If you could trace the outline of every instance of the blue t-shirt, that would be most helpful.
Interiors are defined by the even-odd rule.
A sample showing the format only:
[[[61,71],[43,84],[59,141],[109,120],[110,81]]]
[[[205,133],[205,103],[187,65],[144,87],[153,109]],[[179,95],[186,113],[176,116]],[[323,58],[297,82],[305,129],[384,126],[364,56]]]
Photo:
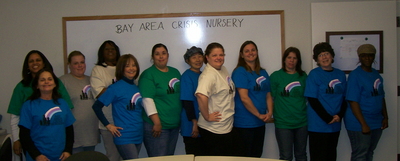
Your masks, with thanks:
[[[260,74],[257,74],[255,71],[249,72],[243,67],[238,67],[233,71],[232,75],[232,79],[237,89],[238,88],[248,89],[248,95],[260,114],[266,114],[267,110],[267,101],[266,99],[267,93],[271,91],[270,84],[270,79],[268,73],[264,70],[260,70]],[[257,117],[248,111],[243,104],[240,98],[240,94],[236,94],[234,98],[235,102],[234,127],[245,128],[252,128],[259,127],[265,125],[265,123]]]
[[[21,110],[20,120],[19,125],[23,126],[30,130],[30,135],[34,144],[40,152],[52,161],[58,161],[61,155],[65,148],[66,142],[66,127],[70,126],[76,121],[66,101],[61,98],[57,100],[59,104],[55,104],[53,100],[44,100],[40,98],[33,100],[29,100],[24,103]],[[26,157],[28,161],[34,160],[28,153],[27,157]]]
[[[198,103],[197,99],[194,94],[197,88],[198,84],[198,79],[200,75],[200,73],[196,73],[193,71],[189,69],[188,69],[182,74],[181,78],[180,83],[181,88],[180,99],[181,100],[193,101],[194,105],[194,108],[196,119],[198,119],[200,111],[199,110]],[[193,125],[192,121],[188,121],[187,114],[186,116],[186,111],[183,107],[182,109],[181,118],[181,135],[187,137],[191,137],[192,129]]]
[[[115,126],[124,128],[120,130],[121,136],[119,137],[114,137],[114,142],[116,145],[133,144],[141,144],[143,140],[143,134],[144,130],[143,127],[142,110],[143,112],[142,99],[138,87],[134,84],[127,83],[123,78],[115,83],[109,86],[105,92],[100,96],[98,100],[106,106],[112,103],[112,114]]]
[[[383,117],[382,110],[383,106],[382,105],[385,94],[383,87],[383,79],[378,72],[374,69],[372,69],[372,72],[366,72],[359,66],[349,74],[347,90],[346,96],[346,100],[357,102],[359,103],[363,117],[371,130],[381,128],[382,124]],[[347,130],[356,131],[362,131],[361,125],[354,115],[350,107],[349,107],[346,112],[344,119],[345,124]]]
[[[306,80],[305,97],[317,98],[329,115],[333,116],[336,115],[340,112],[341,107],[346,91],[346,77],[344,72],[333,67],[333,71],[325,71],[320,67],[318,67],[312,70],[311,70]],[[324,121],[321,118],[313,109],[310,104],[307,105],[308,127],[308,131],[328,133],[340,131],[341,127],[341,122],[337,122],[332,124],[328,124]]]

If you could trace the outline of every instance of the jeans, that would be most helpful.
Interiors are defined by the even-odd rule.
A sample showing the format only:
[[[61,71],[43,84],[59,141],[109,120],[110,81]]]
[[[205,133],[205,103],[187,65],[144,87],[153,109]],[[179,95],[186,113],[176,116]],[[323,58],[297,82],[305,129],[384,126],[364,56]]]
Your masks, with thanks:
[[[151,136],[153,135],[152,129],[153,131],[153,125],[149,123],[145,122],[144,123],[144,144],[147,151],[148,157],[163,156],[170,155],[174,155],[176,145],[178,138],[179,132],[179,128],[171,129],[162,129],[161,133],[159,137],[155,137]]]
[[[111,161],[118,161],[122,160],[119,158],[121,158],[117,149],[114,143],[113,139],[113,135],[107,130],[100,130],[100,132],[102,136],[103,141],[105,150],[106,151],[106,155],[110,160]]]
[[[307,143],[308,131],[307,126],[306,126],[294,129],[285,129],[275,128],[275,133],[279,149],[280,160],[287,160],[291,161],[293,158],[293,148],[296,161],[307,161],[307,154],[306,149]]]
[[[351,145],[352,148],[351,161],[372,161],[373,159],[373,155],[375,148],[376,148],[382,133],[382,129],[374,129],[373,131],[372,129],[370,134],[364,134],[360,131],[353,131],[347,130]]]
[[[124,160],[130,159],[134,159],[138,158],[139,153],[141,148],[141,144],[125,144],[121,145],[116,145],[118,151],[120,155],[123,159]]]
[[[95,151],[95,146],[83,146],[81,147],[73,148],[72,154],[73,152],[73,154],[84,151]]]

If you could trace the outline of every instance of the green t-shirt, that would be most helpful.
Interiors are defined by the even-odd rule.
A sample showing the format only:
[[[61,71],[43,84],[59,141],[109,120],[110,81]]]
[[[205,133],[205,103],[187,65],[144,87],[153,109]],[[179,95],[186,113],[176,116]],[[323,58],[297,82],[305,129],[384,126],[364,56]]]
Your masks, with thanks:
[[[154,101],[160,121],[161,121],[162,129],[171,129],[179,127],[180,123],[180,114],[182,109],[180,99],[180,72],[176,69],[168,66],[168,72],[163,72],[159,70],[153,65],[142,73],[139,79],[139,86],[140,92],[143,98],[152,98]],[[143,112],[143,119],[147,122],[153,124],[150,118]]]
[[[8,113],[20,116],[20,111],[24,102],[31,96],[33,92],[32,85],[31,83],[30,86],[24,86],[20,81],[14,89],[9,105],[7,112]],[[69,95],[65,87],[61,81],[61,80],[58,79],[59,83],[59,89],[58,89],[62,97],[68,104],[71,109],[74,108]]]
[[[289,74],[281,69],[271,74],[270,78],[271,84],[271,93],[274,99],[274,108],[273,113],[275,121],[275,125],[277,128],[288,129],[293,129],[302,127],[307,125],[306,99],[304,96],[304,94],[307,76],[305,72],[301,77],[298,73],[293,74]]]

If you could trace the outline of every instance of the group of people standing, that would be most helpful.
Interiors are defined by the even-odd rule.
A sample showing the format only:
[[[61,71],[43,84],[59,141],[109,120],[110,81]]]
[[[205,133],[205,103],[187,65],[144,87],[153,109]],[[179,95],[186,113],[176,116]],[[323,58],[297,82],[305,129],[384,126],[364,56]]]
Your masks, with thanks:
[[[11,123],[15,153],[20,156],[25,149],[26,160],[64,160],[72,154],[84,151],[93,151],[98,143],[101,135],[108,158],[112,161],[137,158],[143,142],[149,157],[169,155],[174,155],[179,133],[183,136],[186,154],[261,157],[263,150],[265,130],[265,123],[274,123],[280,159],[285,160],[293,160],[293,154],[297,161],[307,160],[307,141],[309,137],[309,150],[311,160],[336,160],[336,150],[343,117],[352,147],[352,160],[371,160],[383,129],[388,128],[388,119],[384,97],[383,79],[372,66],[377,50],[370,44],[361,45],[357,51],[361,65],[351,72],[347,81],[344,72],[332,67],[335,54],[329,43],[320,43],[314,46],[313,57],[318,66],[307,75],[301,68],[302,64],[300,50],[292,46],[285,50],[282,57],[282,68],[270,74],[261,66],[257,45],[252,41],[245,41],[240,48],[237,65],[231,76],[224,66],[225,51],[222,45],[215,42],[208,45],[204,52],[201,48],[193,46],[183,55],[184,60],[190,67],[181,75],[178,70],[168,65],[169,53],[165,44],[154,44],[151,53],[152,66],[141,72],[137,59],[131,54],[120,55],[119,47],[112,41],[108,40],[101,45],[98,51],[98,61],[93,69],[90,77],[85,75],[86,66],[84,54],[78,51],[71,52],[68,57],[69,73],[57,78],[49,61],[40,51],[34,50],[28,53],[23,64],[22,81],[15,87],[8,110],[11,115]]]

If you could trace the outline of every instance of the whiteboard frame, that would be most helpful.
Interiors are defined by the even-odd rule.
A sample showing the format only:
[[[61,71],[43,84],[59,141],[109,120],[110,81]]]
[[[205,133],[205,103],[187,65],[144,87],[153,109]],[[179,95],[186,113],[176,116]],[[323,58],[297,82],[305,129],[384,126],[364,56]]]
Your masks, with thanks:
[[[337,31],[333,32],[326,32],[326,42],[330,43],[335,53],[335,59],[334,57],[335,62],[341,61],[342,64],[352,64],[356,65],[360,63],[358,59],[343,59],[339,60],[343,53],[341,53],[341,46],[334,44],[339,44],[344,42],[340,40],[347,39],[355,39],[360,37],[364,37],[367,38],[372,36],[376,36],[379,38],[375,39],[368,39],[367,43],[372,44],[374,45],[377,50],[377,52],[375,58],[376,61],[375,68],[379,73],[383,73],[383,31]],[[349,73],[356,68],[348,68],[343,66],[337,65],[339,63],[336,63],[336,67],[334,63],[333,66],[343,71],[348,74]],[[356,50],[357,50],[358,47],[352,49],[352,54],[357,54]],[[333,38],[339,36],[342,39]]]
[[[107,20],[130,19],[139,19],[148,18],[146,19],[155,18],[173,18],[183,17],[185,18],[211,16],[230,16],[255,15],[253,16],[260,15],[279,15],[280,19],[280,30],[281,44],[280,55],[285,49],[285,47],[284,12],[283,10],[273,10],[269,11],[240,11],[218,12],[206,12],[184,13],[173,13],[151,14],[147,14],[125,15],[115,15],[93,16],[67,17],[62,17],[63,35],[63,42],[64,74],[68,73],[68,62],[67,58],[68,54],[67,43],[68,42],[67,37],[67,21],[80,21],[103,20]]]

